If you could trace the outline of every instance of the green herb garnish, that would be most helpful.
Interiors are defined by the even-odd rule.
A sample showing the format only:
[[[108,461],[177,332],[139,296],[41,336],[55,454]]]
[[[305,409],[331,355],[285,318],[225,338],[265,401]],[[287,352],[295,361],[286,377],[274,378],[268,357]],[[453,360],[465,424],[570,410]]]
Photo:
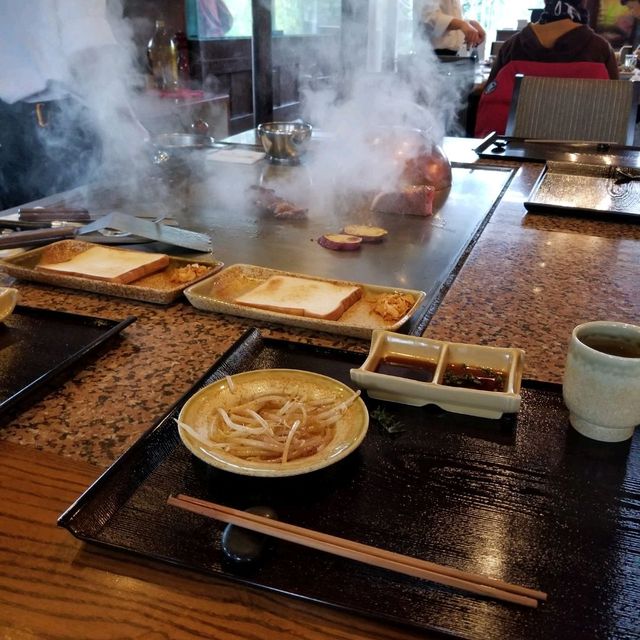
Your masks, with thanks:
[[[376,407],[371,413],[371,417],[387,431],[387,433],[393,434],[402,432],[406,429],[403,423],[384,409],[380,407]]]

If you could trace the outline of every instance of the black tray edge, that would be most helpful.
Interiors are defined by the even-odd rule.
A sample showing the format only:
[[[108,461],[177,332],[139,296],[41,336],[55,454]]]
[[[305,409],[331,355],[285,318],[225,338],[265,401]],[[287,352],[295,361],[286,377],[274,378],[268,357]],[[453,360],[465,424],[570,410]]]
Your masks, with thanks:
[[[526,201],[522,204],[528,212],[533,214],[587,216],[593,219],[610,221],[613,220],[623,223],[640,222],[640,215],[627,212],[606,210],[602,209],[592,209],[577,207],[568,207],[560,205],[552,205],[536,202],[535,198],[546,176],[549,172],[549,168],[547,163],[536,180],[532,188]]]
[[[292,345],[297,348],[318,350],[329,354],[334,353],[364,360],[364,353],[263,336],[258,328],[251,328],[235,341],[212,365],[184,395],[179,399],[126,451],[87,488],[82,492],[81,496],[58,517],[57,525],[68,530],[76,538],[93,547],[116,553],[124,552],[123,562],[127,557],[161,563],[198,574],[268,593],[273,593],[318,605],[409,630],[428,631],[424,627],[400,620],[392,615],[381,611],[374,614],[366,609],[333,601],[328,601],[299,593],[293,594],[273,586],[248,579],[244,576],[227,573],[223,575],[212,573],[205,568],[197,565],[188,565],[161,554],[145,553],[123,545],[106,542],[99,538],[99,529],[94,534],[77,526],[76,517],[82,517],[81,512],[95,500],[95,492],[103,482],[109,482],[111,478],[131,466],[130,460],[138,457],[138,451],[147,446],[154,433],[163,430],[175,410],[200,388],[211,381],[211,377],[217,373],[215,380],[225,376],[226,368],[233,365],[234,357],[238,355],[244,358],[240,351],[245,348],[260,350],[266,345]],[[557,383],[523,379],[523,387],[557,393],[561,386]],[[428,632],[436,637],[465,639],[471,637],[466,634],[455,633],[439,626],[429,627]],[[163,454],[160,459],[146,466],[145,479],[162,462]],[[121,499],[125,496],[121,494],[115,498]],[[111,518],[107,515],[105,523]]]
[[[148,446],[148,440],[163,428],[167,420],[171,419],[173,413],[190,397],[202,387],[225,376],[234,358],[242,348],[259,349],[265,344],[295,345],[299,348],[308,348],[325,352],[351,356],[364,360],[367,354],[333,347],[322,347],[306,343],[263,336],[258,328],[250,328],[235,341],[176,402],[167,409],[120,457],[97,477],[82,493],[57,519],[57,525],[67,530],[79,539],[99,544],[108,548],[117,548],[95,540],[75,526],[75,519],[85,507],[95,499],[93,494],[104,483],[121,473],[121,469],[131,467],[132,474],[140,475],[140,469],[130,462],[137,458],[138,450]],[[561,385],[549,382],[530,380],[522,380],[522,387],[557,392]],[[161,454],[156,461],[149,464],[139,479],[140,482],[153,471],[162,460]],[[122,549],[130,553],[130,549]]]
[[[322,347],[305,343],[267,337],[263,336],[257,328],[250,328],[235,341],[176,402],[167,409],[128,449],[93,482],[82,493],[76,501],[72,504],[58,517],[57,525],[67,529],[77,538],[93,541],[74,526],[74,519],[94,498],[93,494],[101,485],[120,473],[123,468],[130,467],[132,474],[136,474],[141,482],[161,462],[162,456],[147,466],[141,478],[141,470],[130,462],[136,459],[138,450],[148,445],[148,440],[164,427],[165,422],[171,419],[173,413],[194,393],[205,385],[230,373],[233,362],[241,349],[260,350],[264,344],[292,344],[300,347],[334,353],[349,354],[364,359],[367,354],[328,347]]]
[[[640,151],[640,147],[610,143],[573,143],[569,141],[561,141],[560,143],[567,151],[557,150],[558,141],[538,142],[525,138],[502,135],[492,131],[473,150],[481,159],[490,160],[501,160],[513,162],[526,162],[543,163],[548,161],[567,162],[576,162],[567,155],[585,154],[592,159],[591,164],[610,165],[609,161],[594,162],[593,157],[620,157],[620,154],[629,153],[634,153],[636,157],[635,168],[639,167],[640,159],[638,155]],[[497,142],[505,143],[501,151],[493,152],[488,151],[488,147]],[[509,148],[510,142],[517,146]],[[601,150],[598,145],[602,145]]]
[[[38,308],[21,305],[17,305],[13,313],[47,313],[102,322],[113,325],[109,329],[68,358],[49,371],[34,380],[4,402],[0,404],[0,415],[12,408],[26,396],[46,383],[80,360],[93,350],[105,343],[112,337],[120,332],[137,320],[137,316],[128,316],[121,320],[115,320],[55,310],[43,310]]]
[[[83,492],[58,518],[57,525],[68,529],[72,534],[77,536],[79,532],[73,527],[73,519],[87,503],[90,495],[96,487],[119,473],[121,468],[126,466],[131,458],[135,457],[138,450],[145,445],[147,439],[151,437],[163,424],[176,408],[186,401],[188,397],[201,387],[210,376],[228,360],[232,358],[237,349],[244,343],[255,343],[263,338],[256,328],[249,329],[223,353],[220,357],[196,382],[188,391],[184,394],[136,440],[132,446],[128,449],[93,482]]]

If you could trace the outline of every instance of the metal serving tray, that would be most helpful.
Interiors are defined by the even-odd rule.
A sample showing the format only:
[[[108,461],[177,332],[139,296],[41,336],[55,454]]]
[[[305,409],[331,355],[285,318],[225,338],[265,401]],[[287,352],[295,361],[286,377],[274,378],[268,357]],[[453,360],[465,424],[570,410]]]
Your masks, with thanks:
[[[192,455],[181,443],[174,419],[186,397],[164,416],[61,516],[58,523],[83,540],[268,590],[455,637],[479,640],[557,640],[559,631],[566,638],[637,638],[640,550],[640,433],[623,445],[601,446],[572,431],[559,386],[525,382],[518,417],[491,420],[372,400],[364,396],[372,420],[363,444],[343,461],[310,474],[288,478],[251,478],[213,469]],[[258,505],[272,506],[283,521],[469,571],[481,573],[548,592],[548,600],[536,610],[500,603],[280,541],[254,568],[239,568],[223,560],[221,549],[222,524],[166,505],[167,496],[180,493],[242,509]],[[265,338],[252,329],[225,354],[187,395],[228,374],[260,368],[294,368],[325,374],[350,386],[349,370],[360,365],[366,355]]]
[[[548,162],[545,168],[536,182],[524,206],[529,211],[535,213],[562,213],[574,215],[596,215],[602,218],[613,216],[623,216],[629,221],[640,221],[640,169],[623,166],[609,166],[560,162]]]
[[[270,269],[253,265],[236,264],[230,266],[216,274],[185,289],[184,293],[190,303],[198,309],[220,313],[228,313],[234,315],[320,331],[365,338],[370,338],[373,330],[377,329],[398,330],[417,314],[425,298],[425,292],[411,289],[383,287],[352,282],[339,281]],[[302,278],[308,281],[330,282],[335,284],[359,286],[363,296],[348,309],[336,320],[326,320],[303,316],[270,311],[236,303],[235,298],[262,283],[274,275],[284,275]],[[408,294],[413,299],[413,303],[406,313],[392,320],[386,320],[381,316],[373,312],[376,300],[382,295],[388,295],[394,293]]]
[[[40,247],[0,260],[3,269],[10,275],[19,279],[96,293],[159,304],[169,304],[181,297],[185,288],[206,277],[215,273],[223,267],[223,263],[210,257],[206,260],[194,260],[171,256],[168,267],[158,272],[153,273],[126,284],[73,275],[61,272],[48,271],[37,269],[43,258],[48,255],[56,255],[59,259],[54,261],[62,261],[81,251],[87,250],[96,245],[79,240],[63,240],[43,247]],[[207,272],[202,275],[187,282],[174,281],[171,277],[172,271],[186,267],[193,262],[207,267]]]

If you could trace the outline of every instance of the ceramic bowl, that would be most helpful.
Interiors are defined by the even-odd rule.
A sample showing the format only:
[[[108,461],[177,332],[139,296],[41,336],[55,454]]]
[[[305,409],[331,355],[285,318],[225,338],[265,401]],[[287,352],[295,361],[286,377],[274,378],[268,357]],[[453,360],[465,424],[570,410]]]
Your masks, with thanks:
[[[487,418],[499,418],[505,413],[516,413],[519,409],[521,400],[520,391],[525,352],[515,348],[503,348],[441,341],[377,330],[373,332],[369,355],[360,368],[351,370],[351,379],[372,398],[417,406],[434,404],[447,411]],[[499,390],[486,390],[481,387],[485,373],[480,376],[470,375],[476,369],[483,369],[501,373]],[[380,365],[391,361],[396,372],[389,374],[389,368]],[[466,379],[471,380],[472,388],[452,385],[466,383]],[[461,375],[460,370],[462,365],[466,365],[466,373]],[[451,371],[452,364],[457,370]]]
[[[286,462],[260,462],[242,459],[220,449],[212,448],[188,431],[193,430],[201,434],[208,428],[219,407],[226,408],[240,404],[262,394],[284,394],[290,397],[302,396],[307,400],[329,397],[336,402],[342,402],[353,395],[353,389],[332,378],[306,371],[287,369],[264,369],[237,374],[219,380],[195,393],[185,404],[180,412],[178,420],[179,436],[186,447],[201,460],[213,467],[241,475],[275,477],[298,475],[324,468],[344,458],[358,447],[366,435],[369,421],[368,410],[359,396],[336,423],[332,439],[326,446],[313,455]],[[188,425],[191,429],[186,429],[183,425]]]

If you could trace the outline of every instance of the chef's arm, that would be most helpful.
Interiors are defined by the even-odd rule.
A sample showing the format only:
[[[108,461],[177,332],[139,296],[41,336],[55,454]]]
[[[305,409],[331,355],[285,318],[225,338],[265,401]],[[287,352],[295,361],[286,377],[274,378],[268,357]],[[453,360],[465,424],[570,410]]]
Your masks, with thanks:
[[[422,14],[423,21],[425,25],[429,37],[436,38],[442,37],[446,32],[458,30],[462,31],[465,41],[468,46],[476,46],[482,43],[485,38],[485,33],[481,26],[475,21],[467,21],[461,18],[457,18],[445,13],[438,9],[425,9]]]

